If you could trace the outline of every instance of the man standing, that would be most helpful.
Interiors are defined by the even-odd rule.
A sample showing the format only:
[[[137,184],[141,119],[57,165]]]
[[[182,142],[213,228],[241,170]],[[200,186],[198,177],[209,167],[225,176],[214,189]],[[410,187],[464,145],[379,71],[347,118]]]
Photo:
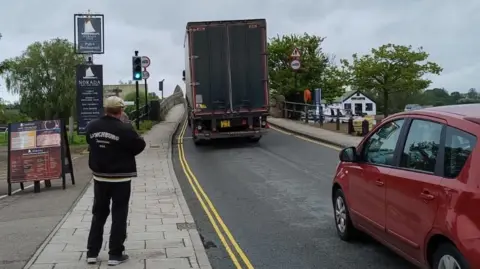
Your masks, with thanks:
[[[86,128],[86,138],[90,148],[89,155],[89,166],[93,173],[94,185],[94,199],[92,212],[93,216],[88,241],[87,264],[93,264],[97,262],[99,253],[102,247],[103,240],[104,226],[110,212],[110,200],[112,200],[111,212],[112,216],[112,222],[109,243],[109,256],[108,265],[115,266],[128,260],[128,255],[124,254],[124,243],[126,238],[128,209],[131,192],[131,178],[137,176],[135,156],[139,154],[144,150],[146,143],[133,128],[132,124],[127,124],[121,121],[122,115],[125,105],[122,99],[116,96],[111,96],[106,99],[104,104],[105,116],[90,122]]]

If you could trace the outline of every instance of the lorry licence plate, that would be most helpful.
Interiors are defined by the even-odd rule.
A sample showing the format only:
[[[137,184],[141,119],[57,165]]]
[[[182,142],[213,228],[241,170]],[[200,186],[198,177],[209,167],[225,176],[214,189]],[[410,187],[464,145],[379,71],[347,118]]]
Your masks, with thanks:
[[[229,128],[230,126],[230,121],[228,120],[222,120],[220,123],[220,127],[223,128]]]

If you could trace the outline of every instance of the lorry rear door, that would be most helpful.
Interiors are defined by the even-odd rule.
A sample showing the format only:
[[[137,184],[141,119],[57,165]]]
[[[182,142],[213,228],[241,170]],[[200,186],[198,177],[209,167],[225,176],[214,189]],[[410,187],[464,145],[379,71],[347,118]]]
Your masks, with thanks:
[[[266,34],[266,20],[251,20],[228,23],[228,30],[231,72],[232,106],[234,111],[242,110],[261,109],[267,109],[268,103],[267,77]]]
[[[225,111],[230,108],[230,101],[229,86],[227,33],[226,28],[224,24],[214,24],[196,23],[188,26],[190,30],[190,45],[192,61],[192,83],[195,83],[195,89],[192,94],[195,101],[195,108],[200,108],[202,112]]]

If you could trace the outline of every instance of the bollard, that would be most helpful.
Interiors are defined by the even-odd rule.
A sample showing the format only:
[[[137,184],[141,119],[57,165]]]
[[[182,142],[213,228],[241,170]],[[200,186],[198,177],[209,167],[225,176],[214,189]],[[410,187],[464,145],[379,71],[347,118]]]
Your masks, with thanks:
[[[353,118],[354,117],[350,117],[348,121],[348,134],[350,134],[354,133]]]
[[[307,104],[306,103],[304,108],[305,116],[305,123],[308,123],[309,121],[309,112]]]
[[[340,129],[340,118],[338,115],[336,118],[336,130],[339,131]]]
[[[369,124],[368,120],[364,119],[362,122],[362,136],[364,136],[368,133],[369,129]]]

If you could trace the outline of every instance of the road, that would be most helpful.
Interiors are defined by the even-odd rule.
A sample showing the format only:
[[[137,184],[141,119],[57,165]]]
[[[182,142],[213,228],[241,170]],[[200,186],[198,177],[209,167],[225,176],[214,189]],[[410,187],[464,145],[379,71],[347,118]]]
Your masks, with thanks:
[[[174,148],[174,165],[183,191],[200,232],[204,238],[217,246],[206,249],[213,268],[322,268],[327,269],[354,268],[358,269],[375,268],[412,268],[412,266],[386,248],[367,238],[359,242],[347,243],[341,241],[336,237],[331,200],[331,183],[338,160],[338,150],[319,144],[310,142],[282,132],[274,131],[262,138],[259,144],[254,145],[241,141],[228,141],[197,147],[192,143],[190,135],[191,131],[187,128],[182,149]],[[183,152],[187,164],[226,226],[246,258],[242,259],[234,245],[229,243],[225,247],[206,214],[182,168],[181,152]],[[233,259],[244,265],[250,262],[252,266],[235,267]],[[228,234],[223,232],[226,242],[232,242],[228,238]],[[234,253],[235,258],[231,258],[229,252]],[[212,219],[216,219],[212,211]]]
[[[91,174],[88,168],[88,158],[85,156],[73,160],[76,184],[72,187],[69,175],[67,177],[67,188],[62,191],[61,184],[61,180],[56,180],[52,181],[52,188],[46,190],[43,185],[40,193],[33,193],[33,187],[12,196],[0,199],[0,240],[2,243],[0,246],[0,269],[21,269],[68,211],[79,196],[83,191],[91,178]]]

